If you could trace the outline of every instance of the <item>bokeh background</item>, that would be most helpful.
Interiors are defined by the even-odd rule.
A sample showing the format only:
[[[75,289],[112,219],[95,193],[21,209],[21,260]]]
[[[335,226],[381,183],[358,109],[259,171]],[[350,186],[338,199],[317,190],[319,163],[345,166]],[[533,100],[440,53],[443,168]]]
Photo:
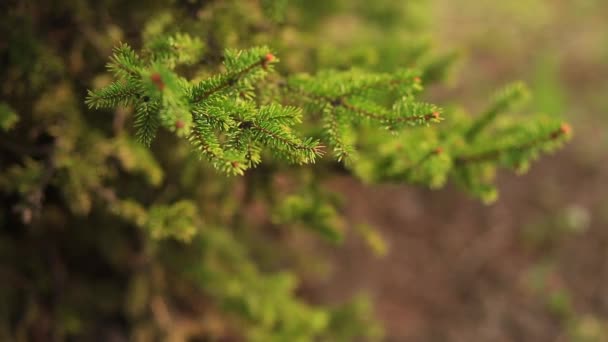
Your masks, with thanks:
[[[190,10],[211,41],[208,63],[213,66],[221,59],[221,46],[248,46],[271,41],[281,59],[280,72],[357,67],[390,72],[431,44],[430,51],[456,61],[445,81],[431,85],[425,95],[430,102],[461,106],[471,113],[480,113],[495,90],[512,81],[524,80],[534,93],[530,104],[515,115],[538,111],[562,117],[573,126],[574,138],[564,149],[535,163],[526,175],[499,174],[499,201],[488,206],[450,185],[438,191],[407,185],[367,185],[343,173],[326,178],[326,186],[341,198],[349,229],[342,247],[326,243],[306,230],[285,233],[263,227],[244,240],[253,245],[265,239],[285,248],[266,250],[266,270],[293,269],[301,278],[297,296],[315,304],[341,304],[358,295],[371,299],[367,305],[384,328],[386,341],[551,341],[608,342],[608,52],[608,2],[604,0],[291,0],[285,16],[287,24],[271,26],[258,10],[258,0],[156,1],[155,6],[181,6]],[[91,198],[95,215],[73,215],[55,190],[47,192],[51,224],[29,230],[17,225],[1,232],[0,255],[13,257],[0,260],[0,289],[25,293],[6,326],[22,328],[24,336],[47,336],[62,318],[51,311],[75,293],[74,308],[91,310],[64,312],[75,331],[93,326],[85,335],[112,341],[127,341],[131,328],[123,295],[135,280],[151,284],[159,278],[163,288],[174,290],[177,304],[191,309],[190,315],[209,310],[213,323],[223,327],[224,318],[205,297],[161,272],[134,280],[144,233],[118,225]],[[84,106],[85,91],[103,78],[103,66],[117,41],[139,41],[147,13],[138,2],[58,0],[22,10],[31,17],[32,29],[23,30],[23,36],[48,43],[45,49],[58,56],[37,64],[32,83],[61,69],[66,94],[76,111],[67,113],[111,136],[116,123]],[[233,192],[218,194],[239,182],[219,181],[207,170],[210,198],[234,211]],[[28,87],[15,81],[30,75],[11,72],[6,93],[19,93],[22,108],[30,108]],[[266,212],[254,205],[236,216],[253,221],[252,226],[270,225]],[[191,169],[170,169],[167,178],[180,179],[183,173],[198,175]],[[140,190],[135,176],[110,180]],[[12,194],[0,198],[10,216],[16,199]],[[96,168],[81,178],[97,186]],[[108,230],[86,230],[96,218]],[[65,255],[49,241],[70,247]],[[73,255],[89,255],[94,262],[86,263]],[[179,186],[168,190],[169,196],[178,197]],[[156,154],[174,152],[156,145]],[[19,9],[20,1],[0,2]],[[182,165],[167,157],[163,165]],[[140,197],[159,193],[141,189]],[[216,214],[214,205],[209,205],[205,214]],[[6,153],[0,161],[19,159]],[[0,34],[0,52],[7,47]],[[66,228],[63,220],[72,219],[73,226]],[[21,33],[4,23],[0,28]],[[170,253],[183,246],[169,245]],[[72,248],[72,238],[83,243]],[[90,265],[105,266],[100,273]],[[132,296],[146,303],[147,296]],[[107,317],[93,316],[106,311]],[[42,83],[55,82],[51,76]]]
[[[360,240],[351,237],[343,249],[325,251],[335,259],[330,278],[312,287],[318,296],[325,299],[342,298],[363,291],[374,299],[377,314],[386,326],[389,341],[608,341],[608,131],[608,3],[599,0],[569,1],[542,0],[520,1],[431,0],[428,26],[438,49],[454,49],[460,52],[459,64],[449,83],[431,89],[433,100],[455,100],[474,111],[483,107],[490,91],[513,79],[525,80],[535,93],[531,109],[565,116],[574,127],[575,137],[564,150],[539,162],[523,177],[505,173],[499,176],[500,199],[494,205],[486,206],[452,188],[430,191],[404,186],[364,187],[350,179],[337,180],[333,186],[349,198],[348,212],[352,222],[367,222],[379,228],[391,247],[385,258],[373,258]]]

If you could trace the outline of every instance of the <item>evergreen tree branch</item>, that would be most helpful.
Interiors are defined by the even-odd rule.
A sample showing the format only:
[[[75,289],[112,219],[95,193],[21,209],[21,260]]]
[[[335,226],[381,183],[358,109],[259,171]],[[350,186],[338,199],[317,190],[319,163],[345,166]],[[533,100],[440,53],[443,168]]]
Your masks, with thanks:
[[[217,169],[230,174],[238,175],[242,175],[244,170],[245,165],[241,165],[239,158],[227,158],[225,153],[220,146],[220,143],[216,136],[210,124],[203,117],[195,117],[194,123],[189,140],[213,165]]]
[[[313,93],[291,85],[286,84],[287,89],[316,101],[321,101],[334,107],[342,107],[367,118],[392,125],[404,123],[427,122],[436,122],[442,119],[438,110],[436,110],[423,114],[393,116],[372,111],[354,104],[348,100],[346,95],[344,96],[331,97]],[[387,80],[370,85],[373,87],[380,85],[393,84],[400,84],[404,82],[400,80]],[[345,94],[351,95],[356,93],[351,92]]]
[[[354,158],[355,152],[354,147],[345,141],[345,133],[344,131],[347,125],[339,123],[336,111],[329,106],[326,106],[324,110],[325,114],[323,118],[325,133],[330,143],[333,147],[334,152],[338,161],[348,161]]]
[[[413,72],[408,72],[404,75],[399,75],[391,77],[386,78],[382,78],[382,77],[378,80],[371,82],[360,87],[355,87],[352,89],[339,95],[338,97],[343,98],[347,98],[355,95],[359,95],[371,90],[380,90],[391,89],[403,85],[410,85],[413,87],[421,87],[421,78]]]
[[[529,96],[529,92],[523,83],[519,82],[507,86],[496,94],[492,103],[486,111],[476,120],[474,122],[464,135],[467,141],[472,141],[489,125],[494,121],[497,116],[511,109],[520,103],[526,100]]]
[[[507,148],[499,148],[490,150],[476,154],[460,156],[454,158],[454,160],[457,165],[486,162],[499,160],[504,155],[508,153],[519,152],[524,152],[532,149],[539,148],[545,143],[558,140],[563,137],[571,134],[571,127],[564,122],[560,127],[544,137],[536,138],[518,145],[506,147]]]
[[[110,62],[107,65],[108,70],[112,72],[117,77],[122,79],[137,78],[140,76],[140,72],[143,67],[143,62],[128,44],[122,43],[114,48],[114,52]]]
[[[131,81],[121,82],[120,80],[102,88],[94,91],[89,90],[85,103],[91,108],[99,109],[100,108],[112,108],[121,105],[125,106],[133,103],[140,95],[141,90],[137,82]]]
[[[159,102],[145,97],[137,104],[135,111],[135,119],[134,126],[136,129],[136,136],[139,141],[146,146],[150,146],[151,143],[155,136],[160,123],[158,117],[158,113],[160,106]]]
[[[325,103],[330,104],[336,100],[336,99],[331,97],[313,93],[312,92],[308,92],[301,88],[302,87],[297,87],[292,85],[287,82],[283,83],[281,83],[281,87],[282,86],[289,91],[296,94],[301,95],[308,98],[308,99]]]
[[[411,172],[418,168],[426,162],[433,157],[441,155],[443,153],[443,149],[440,147],[436,147],[438,148],[433,149],[425,154],[424,156],[417,161],[406,170],[406,172]]]
[[[302,158],[298,158],[297,154],[289,157],[295,157],[296,160],[306,163],[313,162],[316,157],[321,157],[324,153],[324,146],[320,144],[316,141],[310,140],[301,141],[286,131],[274,126],[264,122],[248,121],[240,121],[238,126],[244,129],[250,129],[256,131],[255,137],[259,140],[280,149],[287,147],[288,150],[305,152]]]
[[[217,84],[211,88],[195,96],[192,102],[196,103],[208,98],[212,95],[235,85],[237,82],[254,69],[258,67],[266,68],[269,64],[275,60],[275,57],[269,53],[262,57],[257,61],[238,71],[233,73],[228,73],[221,76],[222,80]]]
[[[358,114],[362,115],[371,119],[390,124],[408,123],[417,122],[428,122],[437,121],[441,119],[438,111],[433,111],[435,112],[419,115],[415,115],[394,117],[372,112],[363,108],[358,107],[352,104],[343,98],[340,98],[332,103],[335,106],[342,106],[347,109]]]

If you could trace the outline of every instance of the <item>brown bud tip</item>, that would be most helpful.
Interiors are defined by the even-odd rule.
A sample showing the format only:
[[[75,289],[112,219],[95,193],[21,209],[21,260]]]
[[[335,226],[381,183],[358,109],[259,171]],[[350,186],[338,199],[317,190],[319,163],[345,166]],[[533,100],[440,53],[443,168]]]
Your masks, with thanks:
[[[439,155],[443,153],[443,148],[441,147],[437,147],[433,152],[435,153],[433,154]]]
[[[415,77],[414,80],[416,83],[421,83],[421,81],[422,81],[420,77]]]
[[[264,61],[265,63],[269,63],[274,61],[276,57],[273,54],[269,53],[264,56]]]
[[[153,82],[157,82],[162,81],[161,77],[159,73],[155,73],[150,76],[150,77]]]
[[[238,164],[240,163],[236,161],[232,161],[231,164],[233,168],[238,168],[240,164]]]
[[[164,83],[160,74],[159,73],[155,73],[150,76],[150,80],[154,83],[159,90],[163,90],[164,86]]]
[[[572,131],[572,129],[570,125],[566,123],[562,123],[559,129],[550,134],[551,139],[556,139],[560,137],[565,135],[569,135]]]
[[[439,119],[440,117],[440,113],[438,112],[433,112],[432,115],[433,119]]]
[[[184,121],[180,120],[178,120],[175,122],[175,126],[177,129],[181,129],[185,127],[185,125]]]

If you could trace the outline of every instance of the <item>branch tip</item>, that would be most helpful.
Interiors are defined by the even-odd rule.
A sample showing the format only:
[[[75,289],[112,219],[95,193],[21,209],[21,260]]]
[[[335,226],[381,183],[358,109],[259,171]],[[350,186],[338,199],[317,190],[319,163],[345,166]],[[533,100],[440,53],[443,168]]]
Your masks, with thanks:
[[[161,92],[164,89],[165,85],[160,74],[158,73],[153,73],[150,77],[150,79]]]
[[[276,61],[276,57],[271,53],[267,53],[262,59],[261,61],[261,65],[264,69],[267,68],[268,64],[273,62]]]
[[[561,136],[567,136],[571,134],[572,132],[572,127],[567,123],[562,123],[560,126],[560,128],[552,133],[550,137],[552,139],[556,139],[560,137]]]

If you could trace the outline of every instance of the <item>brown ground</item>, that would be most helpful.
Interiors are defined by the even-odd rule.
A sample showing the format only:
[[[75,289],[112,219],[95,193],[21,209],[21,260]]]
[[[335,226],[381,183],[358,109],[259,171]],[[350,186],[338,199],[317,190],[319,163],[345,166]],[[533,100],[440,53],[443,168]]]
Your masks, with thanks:
[[[562,166],[568,161],[567,151],[560,156],[547,159],[526,177],[504,176],[501,181],[502,194],[499,202],[488,207],[453,189],[434,192],[399,186],[385,186],[369,189],[350,179],[341,179],[334,187],[350,199],[346,211],[353,222],[367,221],[378,228],[390,244],[391,252],[386,258],[374,258],[361,240],[352,236],[343,247],[332,252],[336,265],[332,274],[318,289],[324,297],[339,300],[359,291],[367,292],[374,300],[378,316],[383,321],[390,341],[553,341],[563,332],[563,322],[544,305],[543,296],[531,289],[526,280],[530,270],[546,258],[552,258],[559,266],[551,281],[555,287],[570,289],[576,312],[594,314],[604,318],[608,317],[608,259],[608,235],[605,218],[592,216],[588,230],[533,249],[527,247],[522,238],[522,231],[526,224],[550,216],[560,215],[557,209],[575,205],[588,208],[598,214],[605,210],[606,202],[601,185],[606,183],[606,174],[580,169],[578,174],[567,174]]]

